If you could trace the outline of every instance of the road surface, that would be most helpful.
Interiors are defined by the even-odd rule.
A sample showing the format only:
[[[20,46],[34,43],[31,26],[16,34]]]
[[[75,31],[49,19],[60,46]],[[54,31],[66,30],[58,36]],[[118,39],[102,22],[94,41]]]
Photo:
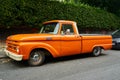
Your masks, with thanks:
[[[47,59],[44,65],[35,67],[30,67],[25,63],[27,62],[17,62],[7,58],[0,60],[0,80],[120,80],[120,51],[118,50],[111,50],[107,51],[104,51],[102,55],[98,57],[92,57],[89,55],[80,55],[68,57],[53,59]]]

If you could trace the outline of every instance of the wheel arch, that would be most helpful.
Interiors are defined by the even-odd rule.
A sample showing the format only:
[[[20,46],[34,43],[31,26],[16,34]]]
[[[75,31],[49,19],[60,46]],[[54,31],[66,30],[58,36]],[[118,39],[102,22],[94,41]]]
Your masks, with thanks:
[[[40,50],[44,52],[45,56],[49,56],[53,57],[53,56],[47,49],[43,48],[35,48],[31,50],[30,55],[33,51],[38,50]]]
[[[104,50],[104,47],[100,45],[96,45],[92,47],[92,51],[95,49],[93,48],[99,47]]]
[[[40,46],[35,46],[31,48],[28,55],[30,56],[30,53],[35,50],[41,50],[45,52],[45,56],[46,54],[48,57],[48,55],[53,57],[57,57],[59,55],[57,50],[53,47],[49,45],[42,45]]]

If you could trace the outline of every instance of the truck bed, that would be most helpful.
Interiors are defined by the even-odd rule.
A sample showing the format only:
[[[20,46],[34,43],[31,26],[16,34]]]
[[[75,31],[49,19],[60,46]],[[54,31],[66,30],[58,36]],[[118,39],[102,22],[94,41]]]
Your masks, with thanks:
[[[78,34],[81,36],[104,36],[106,35],[100,34]]]

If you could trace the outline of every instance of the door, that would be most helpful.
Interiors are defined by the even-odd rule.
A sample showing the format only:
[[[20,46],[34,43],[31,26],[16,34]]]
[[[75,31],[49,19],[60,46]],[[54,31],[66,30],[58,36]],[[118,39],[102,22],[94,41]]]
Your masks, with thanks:
[[[61,55],[64,56],[78,54],[81,52],[81,37],[78,35],[74,34],[74,30],[72,24],[62,24],[61,31],[61,48],[60,46],[61,50]]]

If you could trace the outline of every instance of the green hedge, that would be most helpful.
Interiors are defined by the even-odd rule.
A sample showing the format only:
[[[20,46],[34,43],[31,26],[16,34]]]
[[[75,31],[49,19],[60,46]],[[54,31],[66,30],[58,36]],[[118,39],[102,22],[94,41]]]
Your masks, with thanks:
[[[119,12],[118,14],[120,7],[120,0],[81,0],[78,2],[86,3],[84,4],[89,4],[91,6],[99,7],[103,9],[113,13],[119,16]]]
[[[68,20],[72,20],[77,22],[79,27],[80,28],[84,28],[84,29],[88,28],[101,29],[107,29],[112,30],[110,29],[115,29],[119,28],[120,24],[120,19],[116,16],[115,15],[102,10],[98,8],[88,6],[88,5],[81,4],[78,6],[79,5],[66,4],[55,1],[51,1],[47,0],[46,1],[40,0],[0,0],[1,5],[0,6],[0,25],[3,26],[8,27],[24,25],[31,26],[36,26],[38,27],[42,24],[39,24],[45,21],[59,19],[64,20],[62,19]]]

